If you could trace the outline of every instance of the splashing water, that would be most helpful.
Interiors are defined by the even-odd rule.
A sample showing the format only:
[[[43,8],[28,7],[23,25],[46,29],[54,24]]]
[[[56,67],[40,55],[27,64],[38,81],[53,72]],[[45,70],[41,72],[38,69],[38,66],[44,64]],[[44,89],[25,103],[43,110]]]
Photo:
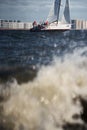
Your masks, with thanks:
[[[6,85],[6,89],[1,85],[1,89],[5,89],[6,90],[3,90],[5,97],[6,95],[5,94],[9,95],[9,99],[2,103],[4,109],[3,110],[4,115],[7,116],[11,117],[11,120],[15,123],[14,130],[63,130],[62,126],[68,122],[69,123],[79,123],[81,124],[85,123],[81,120],[80,115],[83,111],[79,98],[80,97],[87,99],[87,59],[84,53],[85,51],[86,53],[87,49],[86,47],[85,49],[77,51],[72,55],[68,55],[63,58],[63,60],[60,59],[56,57],[52,63],[50,65],[46,66],[42,66],[37,74],[36,78],[32,81],[24,84],[19,85],[15,79],[12,83],[8,82]],[[76,115],[78,115],[78,118],[72,118]]]

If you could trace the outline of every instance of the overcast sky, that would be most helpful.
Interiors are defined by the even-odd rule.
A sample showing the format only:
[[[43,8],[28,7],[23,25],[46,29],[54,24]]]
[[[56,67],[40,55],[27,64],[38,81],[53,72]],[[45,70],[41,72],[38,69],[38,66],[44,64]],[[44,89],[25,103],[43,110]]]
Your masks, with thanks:
[[[50,9],[54,1],[55,0],[0,0],[0,19],[5,19],[16,20],[27,21],[31,21],[31,22],[35,20],[39,21],[41,20],[45,20],[47,17]],[[87,0],[70,0],[70,9],[71,19],[82,19],[87,20]],[[64,0],[62,0],[63,5],[64,4]]]

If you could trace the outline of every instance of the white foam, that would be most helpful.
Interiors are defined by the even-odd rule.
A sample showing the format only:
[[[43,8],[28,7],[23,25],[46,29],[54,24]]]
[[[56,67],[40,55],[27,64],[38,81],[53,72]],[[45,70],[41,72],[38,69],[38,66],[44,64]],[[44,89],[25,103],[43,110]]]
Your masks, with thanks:
[[[42,130],[40,129],[49,130],[62,130],[62,125],[67,122],[72,123],[77,122],[82,123],[82,119],[73,119],[72,116],[76,114],[80,115],[81,111],[82,113],[82,108],[78,97],[81,96],[86,99],[87,95],[87,59],[85,56],[81,56],[81,55],[84,51],[84,49],[82,50],[77,51],[72,55],[67,55],[62,62],[61,59],[55,58],[51,65],[46,66],[42,66],[37,74],[36,78],[31,82],[29,82],[25,84],[20,85],[16,84],[14,89],[13,90],[14,92],[11,91],[11,95],[10,99],[6,102],[4,104],[4,111],[5,115],[10,115],[13,117],[15,124],[15,130],[18,130],[21,125],[23,126],[25,130],[31,129],[32,130],[37,130],[35,129]],[[12,87],[15,84],[13,83]],[[87,51],[86,47],[85,51]]]

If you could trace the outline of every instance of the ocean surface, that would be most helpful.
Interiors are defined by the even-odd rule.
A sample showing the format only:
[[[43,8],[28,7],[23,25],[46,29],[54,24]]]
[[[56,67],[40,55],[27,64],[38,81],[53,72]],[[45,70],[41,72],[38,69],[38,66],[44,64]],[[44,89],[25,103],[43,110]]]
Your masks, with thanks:
[[[31,32],[27,30],[26,31],[20,30],[0,30],[0,130],[87,130],[87,30],[74,30],[62,32],[55,31],[41,32]]]

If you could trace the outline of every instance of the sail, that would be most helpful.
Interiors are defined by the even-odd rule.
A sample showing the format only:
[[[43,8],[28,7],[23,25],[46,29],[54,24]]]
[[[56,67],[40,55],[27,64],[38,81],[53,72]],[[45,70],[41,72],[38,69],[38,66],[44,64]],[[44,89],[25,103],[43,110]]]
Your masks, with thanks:
[[[55,1],[51,10],[48,16],[47,21],[51,22],[49,23],[56,21],[60,20],[59,19],[59,15],[60,9],[61,0],[55,0]]]
[[[55,0],[54,9],[54,13],[57,17],[57,22],[59,20],[59,16],[60,8],[61,0]]]
[[[49,23],[53,23],[52,22],[57,20],[57,16],[54,15],[54,3],[51,9],[47,18],[47,21],[49,21]]]
[[[66,1],[65,7],[62,20],[62,23],[70,23],[71,22],[70,19],[70,12],[69,5],[69,1],[67,0]]]

